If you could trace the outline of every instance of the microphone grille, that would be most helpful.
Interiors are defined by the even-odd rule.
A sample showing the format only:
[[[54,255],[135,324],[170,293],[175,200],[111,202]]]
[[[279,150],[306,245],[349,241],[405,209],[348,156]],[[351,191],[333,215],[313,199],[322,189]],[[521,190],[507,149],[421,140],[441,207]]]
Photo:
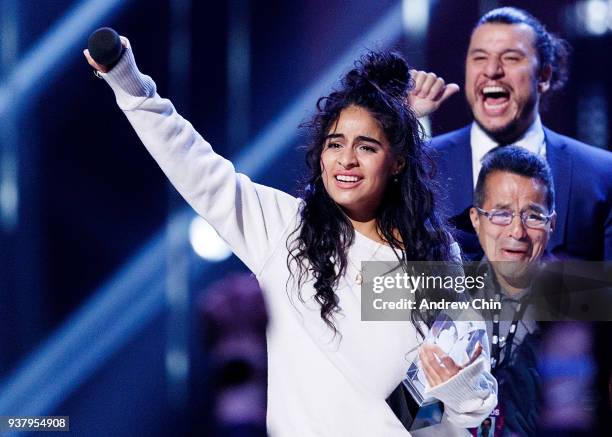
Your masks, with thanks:
[[[93,32],[88,39],[88,49],[93,59],[99,64],[106,66],[111,66],[120,58],[123,51],[123,47],[118,33],[114,30],[108,27],[103,27]]]

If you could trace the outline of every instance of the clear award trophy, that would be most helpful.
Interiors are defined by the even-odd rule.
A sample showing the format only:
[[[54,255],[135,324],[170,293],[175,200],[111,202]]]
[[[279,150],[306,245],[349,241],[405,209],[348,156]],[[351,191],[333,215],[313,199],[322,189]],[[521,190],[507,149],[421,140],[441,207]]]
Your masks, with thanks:
[[[428,384],[418,356],[409,366],[406,377],[387,400],[390,405],[407,430],[412,431],[438,424],[442,419],[444,408],[443,404],[438,399],[426,396]],[[483,349],[482,353],[488,354],[488,340],[485,326],[482,322],[466,321],[457,321],[444,312],[439,314],[425,339],[426,343],[437,345],[460,366],[467,365],[480,343]]]

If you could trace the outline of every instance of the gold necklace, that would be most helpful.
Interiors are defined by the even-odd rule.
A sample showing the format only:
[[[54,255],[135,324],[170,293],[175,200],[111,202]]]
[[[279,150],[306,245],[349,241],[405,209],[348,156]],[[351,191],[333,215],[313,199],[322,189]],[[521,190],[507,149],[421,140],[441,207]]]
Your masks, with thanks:
[[[363,268],[358,268],[348,256],[347,258],[349,262],[357,271],[354,281],[355,284],[361,286],[363,282]],[[375,256],[379,249],[380,249],[381,246],[380,243],[370,257],[366,261],[362,261],[362,263],[372,261]]]

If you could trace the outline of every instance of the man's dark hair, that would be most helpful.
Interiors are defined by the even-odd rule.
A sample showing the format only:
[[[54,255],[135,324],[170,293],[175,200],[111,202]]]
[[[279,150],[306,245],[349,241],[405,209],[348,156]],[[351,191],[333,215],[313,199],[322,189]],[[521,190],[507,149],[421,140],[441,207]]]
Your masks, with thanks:
[[[536,18],[525,10],[513,7],[502,7],[490,11],[481,17],[474,28],[474,30],[480,26],[488,23],[517,24],[525,24],[533,29],[535,36],[535,47],[537,51],[539,60],[539,74],[547,66],[551,67],[552,73],[550,84],[550,91],[556,91],[562,88],[568,80],[568,65],[570,49],[570,45],[563,39],[547,31],[544,25]]]
[[[497,171],[502,172],[507,172],[522,176],[539,180],[546,188],[546,205],[550,213],[554,210],[555,200],[555,194],[552,174],[549,166],[545,159],[521,147],[512,145],[497,147],[486,154],[483,159],[481,168],[474,193],[474,205],[482,208],[485,201],[486,178],[492,173]]]

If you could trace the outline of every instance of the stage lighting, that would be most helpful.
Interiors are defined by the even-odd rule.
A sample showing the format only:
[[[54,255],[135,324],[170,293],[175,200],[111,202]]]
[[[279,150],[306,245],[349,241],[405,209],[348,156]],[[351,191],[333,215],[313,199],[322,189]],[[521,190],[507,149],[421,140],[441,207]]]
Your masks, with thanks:
[[[191,222],[189,230],[189,237],[193,249],[198,255],[206,260],[216,262],[222,261],[230,257],[232,253],[230,249],[224,241],[219,236],[216,232],[205,220],[197,215]]]

